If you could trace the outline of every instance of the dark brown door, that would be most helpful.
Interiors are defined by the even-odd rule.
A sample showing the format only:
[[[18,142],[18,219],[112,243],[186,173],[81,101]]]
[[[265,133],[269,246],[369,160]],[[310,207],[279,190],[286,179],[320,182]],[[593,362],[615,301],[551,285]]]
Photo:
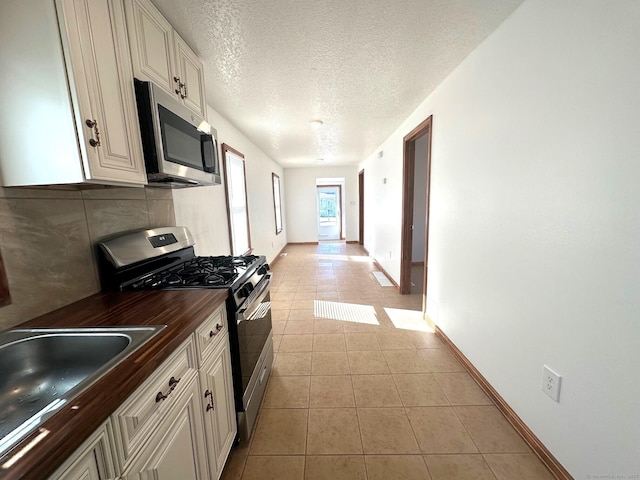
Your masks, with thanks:
[[[359,239],[358,243],[361,245],[364,245],[364,192],[364,170],[359,171],[359,235]]]
[[[432,118],[431,116],[407,134],[404,138],[403,185],[403,209],[402,232],[401,270],[400,281],[400,293],[406,294],[411,292],[411,280],[414,214],[414,181],[426,182],[426,210],[424,242],[424,265],[422,294],[423,298],[423,312],[426,304],[428,258],[429,212],[431,154]],[[416,141],[426,135],[428,136],[426,167],[426,178],[414,179],[416,159]]]

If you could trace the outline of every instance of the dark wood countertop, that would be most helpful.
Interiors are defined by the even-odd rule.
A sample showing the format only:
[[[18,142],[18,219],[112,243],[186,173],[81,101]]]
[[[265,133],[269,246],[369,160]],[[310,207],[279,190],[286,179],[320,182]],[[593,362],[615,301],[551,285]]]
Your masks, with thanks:
[[[0,461],[0,479],[45,479],[51,474],[128,398],[215,309],[222,305],[227,297],[227,290],[201,290],[149,291],[143,292],[97,294],[19,325],[20,328],[52,327],[88,327],[148,325],[168,325],[163,330],[72,401],[64,406],[40,426],[50,432],[40,442],[36,444],[9,468],[3,467],[6,462],[38,436],[39,429],[27,437]]]

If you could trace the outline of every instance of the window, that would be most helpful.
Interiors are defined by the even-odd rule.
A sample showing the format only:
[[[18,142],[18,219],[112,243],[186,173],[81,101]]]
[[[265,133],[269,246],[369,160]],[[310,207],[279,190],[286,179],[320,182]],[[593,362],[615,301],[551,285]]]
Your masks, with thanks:
[[[274,201],[275,219],[276,235],[280,233],[283,229],[282,222],[281,197],[281,192],[280,179],[278,175],[272,172],[272,177],[273,195]]]
[[[229,228],[231,251],[231,255],[243,255],[249,253],[251,249],[246,182],[246,175],[244,155],[223,143],[222,150],[224,159],[225,177],[225,182]]]

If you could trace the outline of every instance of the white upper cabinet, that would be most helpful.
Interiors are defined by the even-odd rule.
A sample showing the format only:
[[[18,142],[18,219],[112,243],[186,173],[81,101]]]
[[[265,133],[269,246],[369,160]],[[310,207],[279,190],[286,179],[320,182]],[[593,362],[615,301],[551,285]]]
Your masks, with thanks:
[[[178,68],[178,77],[183,84],[182,91],[179,95],[183,100],[185,105],[203,118],[207,119],[206,112],[206,105],[204,87],[204,73],[202,63],[199,59],[179,35],[175,32],[176,48],[176,56]]]
[[[133,61],[134,76],[141,80],[150,80],[161,87],[199,116],[206,119],[207,115],[204,88],[204,75],[202,63],[190,48],[149,0],[126,0],[125,4],[127,23],[131,45],[131,57]]]
[[[146,181],[132,80],[132,71],[128,47],[122,0],[58,0],[63,12],[61,17],[68,40],[66,47],[70,53],[68,66],[73,72],[73,79],[85,80],[76,82],[76,122],[83,130],[84,147],[87,153],[85,157],[89,165],[87,178],[107,181],[111,180],[144,184]]]
[[[0,78],[0,166],[2,186],[88,183],[123,185],[141,185],[146,183],[132,79],[133,75],[129,52],[122,0],[3,0],[0,7],[0,61],[6,74]]]
[[[150,2],[144,2],[133,0],[126,0],[125,9],[131,45],[131,57],[133,62],[134,76],[142,80],[150,80],[174,95],[178,80],[174,80],[175,51],[173,37],[174,33],[171,25]]]

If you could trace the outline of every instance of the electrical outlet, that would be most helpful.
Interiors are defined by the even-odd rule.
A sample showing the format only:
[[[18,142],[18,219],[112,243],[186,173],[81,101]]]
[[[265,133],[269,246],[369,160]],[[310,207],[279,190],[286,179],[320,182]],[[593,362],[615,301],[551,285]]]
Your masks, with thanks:
[[[549,368],[548,366],[544,365],[543,368],[543,377],[542,390],[550,397],[555,401],[559,403],[560,390],[562,377],[558,374]]]

